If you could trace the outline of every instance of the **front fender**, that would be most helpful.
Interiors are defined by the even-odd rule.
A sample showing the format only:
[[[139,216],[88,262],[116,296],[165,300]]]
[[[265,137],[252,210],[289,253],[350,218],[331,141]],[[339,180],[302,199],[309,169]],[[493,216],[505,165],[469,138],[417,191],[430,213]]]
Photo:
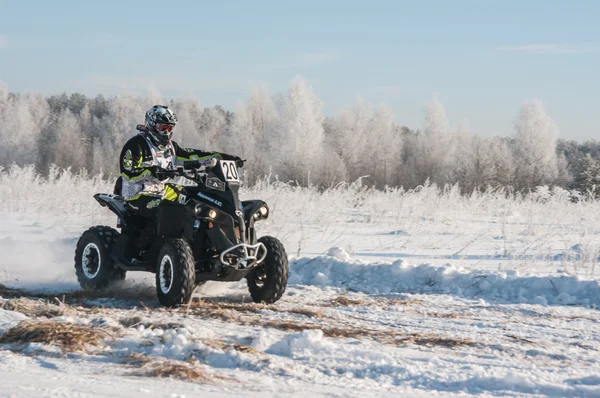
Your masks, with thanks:
[[[255,220],[253,216],[263,205],[268,208],[270,214],[270,210],[266,202],[259,200],[248,200],[246,201],[242,201],[241,203],[244,215],[244,219],[249,228],[253,228],[254,226]]]

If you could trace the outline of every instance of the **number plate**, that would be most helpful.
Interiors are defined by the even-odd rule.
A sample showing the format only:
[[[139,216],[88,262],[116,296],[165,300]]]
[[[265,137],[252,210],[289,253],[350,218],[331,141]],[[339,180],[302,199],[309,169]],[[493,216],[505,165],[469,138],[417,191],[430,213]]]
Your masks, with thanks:
[[[221,162],[220,162],[222,170],[225,180],[229,182],[230,181],[239,182],[239,176],[238,172],[237,167],[234,161],[221,160]]]

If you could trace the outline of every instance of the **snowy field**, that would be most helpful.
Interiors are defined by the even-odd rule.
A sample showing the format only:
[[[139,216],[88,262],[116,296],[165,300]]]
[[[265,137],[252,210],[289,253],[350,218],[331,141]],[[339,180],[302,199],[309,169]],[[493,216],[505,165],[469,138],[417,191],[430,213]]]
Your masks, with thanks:
[[[278,236],[290,255],[290,278],[287,292],[275,306],[251,304],[244,283],[210,283],[198,289],[191,306],[174,310],[163,309],[157,303],[151,274],[129,273],[124,285],[100,295],[79,293],[73,269],[74,247],[79,235],[92,224],[115,225],[113,214],[93,201],[93,193],[110,191],[111,184],[100,180],[55,173],[49,183],[34,176],[30,169],[14,169],[0,172],[0,364],[1,395],[20,396],[274,396],[545,396],[600,397],[600,296],[598,260],[600,244],[600,204],[588,200],[573,201],[568,191],[542,189],[523,197],[488,191],[461,198],[457,190],[427,186],[415,191],[372,192],[355,184],[322,191],[265,183],[243,193],[242,199],[261,198],[270,204],[273,217],[259,225],[259,233]],[[59,336],[84,336],[81,344],[62,337],[47,345],[41,336],[44,329],[60,331]],[[34,336],[25,344],[14,336]]]

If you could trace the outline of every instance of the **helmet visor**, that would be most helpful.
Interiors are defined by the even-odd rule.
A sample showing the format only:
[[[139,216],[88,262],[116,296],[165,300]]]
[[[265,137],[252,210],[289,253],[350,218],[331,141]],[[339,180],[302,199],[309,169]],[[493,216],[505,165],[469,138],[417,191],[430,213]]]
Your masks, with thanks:
[[[175,126],[176,125],[171,124],[157,123],[156,125],[156,129],[161,132],[168,133],[172,132]]]

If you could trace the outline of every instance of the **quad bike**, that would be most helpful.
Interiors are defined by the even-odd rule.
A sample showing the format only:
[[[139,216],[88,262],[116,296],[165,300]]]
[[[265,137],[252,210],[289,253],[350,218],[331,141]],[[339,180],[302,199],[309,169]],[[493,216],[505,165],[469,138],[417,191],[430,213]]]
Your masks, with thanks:
[[[159,172],[165,178],[183,177],[185,185],[172,185],[181,192],[177,201],[160,200],[155,203],[158,207],[156,220],[143,219],[123,197],[113,194],[97,194],[93,196],[103,207],[107,207],[118,216],[117,226],[121,232],[107,226],[95,226],[84,232],[77,244],[75,255],[75,268],[79,283],[85,289],[102,289],[117,281],[124,279],[127,271],[145,271],[155,273],[157,294],[161,304],[170,307],[188,303],[196,286],[209,281],[238,281],[246,278],[251,298],[258,303],[273,303],[280,299],[285,291],[288,277],[288,260],[284,247],[278,239],[268,236],[257,238],[254,223],[269,217],[269,207],[261,200],[240,201],[238,194],[240,183],[238,170],[235,161],[211,159],[205,161],[187,161],[177,170]]]

